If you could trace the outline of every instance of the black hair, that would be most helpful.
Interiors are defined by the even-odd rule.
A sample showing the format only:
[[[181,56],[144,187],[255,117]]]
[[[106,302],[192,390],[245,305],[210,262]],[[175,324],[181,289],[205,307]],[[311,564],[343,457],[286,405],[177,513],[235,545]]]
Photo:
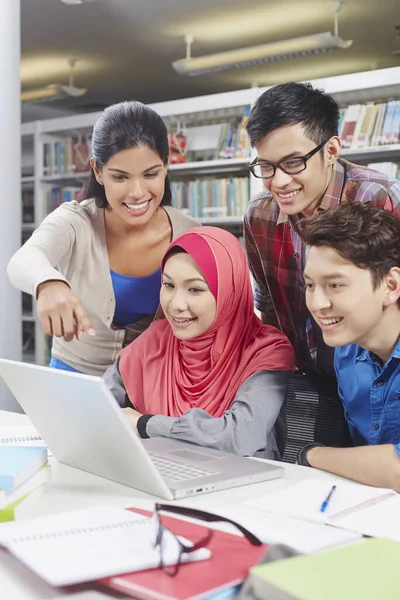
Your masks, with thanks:
[[[124,150],[146,146],[156,152],[160,157],[164,165],[168,165],[169,146],[167,128],[161,117],[151,108],[137,101],[124,101],[107,107],[94,125],[92,137],[92,155],[96,163],[97,168],[101,169],[109,160],[113,156],[117,153]],[[109,206],[105,193],[104,186],[100,185],[96,179],[94,172],[91,170],[90,179],[82,197],[87,198],[94,197],[99,208],[105,208]],[[166,176],[164,193],[161,205],[171,205],[172,197],[170,184],[168,176]]]
[[[333,97],[318,89],[314,89],[310,83],[300,83],[290,82],[275,86],[265,91],[257,100],[250,113],[246,126],[252,147],[268,135],[282,126],[300,124],[304,129],[305,135],[318,145],[333,136],[338,135],[339,108]]]

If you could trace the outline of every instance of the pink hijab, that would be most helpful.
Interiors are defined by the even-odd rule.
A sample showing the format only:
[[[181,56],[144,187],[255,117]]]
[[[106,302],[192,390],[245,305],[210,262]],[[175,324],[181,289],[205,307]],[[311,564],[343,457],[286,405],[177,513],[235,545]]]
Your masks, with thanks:
[[[232,403],[241,384],[254,373],[263,370],[292,370],[294,366],[294,357],[291,344],[281,332],[272,326],[264,325],[254,313],[253,296],[245,252],[237,238],[225,230],[213,227],[196,227],[182,234],[171,243],[164,257],[162,269],[172,247],[181,247],[195,260],[217,301],[216,318],[210,328],[203,334],[191,340],[183,341],[175,337],[166,319],[154,321],[148,329],[122,351],[120,359],[120,372],[129,398],[135,408],[142,414],[159,414],[178,417],[193,408],[202,408],[214,417],[221,417]]]

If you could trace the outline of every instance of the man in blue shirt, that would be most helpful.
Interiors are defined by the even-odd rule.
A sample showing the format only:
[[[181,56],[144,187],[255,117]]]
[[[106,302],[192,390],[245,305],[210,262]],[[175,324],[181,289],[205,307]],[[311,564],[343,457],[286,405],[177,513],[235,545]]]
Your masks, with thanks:
[[[373,203],[343,203],[334,208],[302,220],[298,225],[299,233],[309,248],[304,272],[307,306],[316,322],[321,328],[325,343],[335,348],[335,368],[338,380],[339,393],[355,448],[330,448],[312,443],[301,450],[299,457],[300,464],[316,467],[369,485],[392,488],[400,493],[400,221],[392,214]]]

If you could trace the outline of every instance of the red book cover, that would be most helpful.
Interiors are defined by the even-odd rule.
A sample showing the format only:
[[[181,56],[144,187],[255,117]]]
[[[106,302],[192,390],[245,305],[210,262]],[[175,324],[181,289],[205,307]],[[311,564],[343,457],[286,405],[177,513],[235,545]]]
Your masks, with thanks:
[[[99,583],[140,600],[199,600],[206,598],[212,594],[242,583],[248,575],[249,569],[259,561],[267,549],[267,545],[253,546],[243,536],[215,530],[212,538],[207,547],[211,552],[211,559],[182,564],[176,576],[172,577],[166,574],[160,569],[155,569],[101,579]],[[176,518],[162,515],[162,523],[175,534],[183,536],[193,542],[203,538],[207,527]],[[150,516],[151,512],[138,509],[128,509],[141,514]]]

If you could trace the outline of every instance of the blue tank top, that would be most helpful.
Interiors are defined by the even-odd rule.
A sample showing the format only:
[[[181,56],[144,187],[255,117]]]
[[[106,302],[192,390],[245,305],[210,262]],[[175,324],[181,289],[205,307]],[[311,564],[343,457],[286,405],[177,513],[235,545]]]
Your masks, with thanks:
[[[138,321],[143,316],[156,313],[159,303],[159,297],[161,285],[161,269],[158,269],[156,272],[146,277],[137,278],[122,275],[110,270],[116,304],[115,312],[113,321],[116,325],[121,326]]]

